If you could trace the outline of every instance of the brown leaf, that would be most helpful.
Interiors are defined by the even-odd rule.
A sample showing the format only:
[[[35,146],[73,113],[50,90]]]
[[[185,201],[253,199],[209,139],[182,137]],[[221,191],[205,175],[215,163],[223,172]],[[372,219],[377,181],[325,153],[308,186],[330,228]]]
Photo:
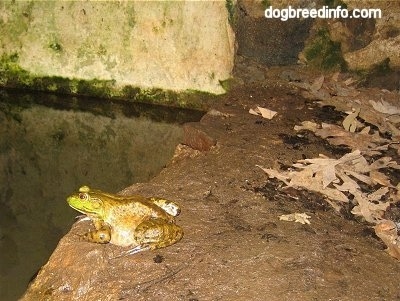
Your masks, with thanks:
[[[351,212],[356,215],[362,216],[366,221],[371,223],[375,223],[381,219],[385,211],[390,204],[389,202],[384,203],[382,202],[371,202],[368,195],[360,192],[354,194],[354,199],[358,204],[353,208]]]
[[[387,247],[387,252],[392,256],[400,260],[400,242],[399,238],[397,234],[397,228],[396,224],[392,221],[386,220],[384,220],[374,227],[376,235],[384,242]]]
[[[321,89],[322,86],[324,82],[325,77],[323,75],[321,76],[314,80],[315,81],[311,84],[310,88],[311,92],[316,92]]]
[[[388,177],[384,174],[376,170],[371,170],[369,174],[369,175],[371,179],[375,184],[379,184],[383,186],[392,187],[393,187]]]

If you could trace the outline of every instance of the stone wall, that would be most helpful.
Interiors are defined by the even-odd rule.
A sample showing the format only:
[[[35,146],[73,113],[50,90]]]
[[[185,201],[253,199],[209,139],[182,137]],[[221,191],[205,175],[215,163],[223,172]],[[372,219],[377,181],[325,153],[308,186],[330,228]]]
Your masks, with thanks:
[[[237,33],[238,49],[237,53],[242,56],[248,57],[268,66],[281,65],[289,65],[296,64],[298,60],[298,55],[304,47],[304,42],[308,36],[313,19],[291,19],[284,22],[278,19],[267,19],[264,12],[265,8],[271,5],[275,8],[283,8],[289,5],[296,6],[305,4],[300,0],[291,1],[273,0],[269,1],[263,0],[238,0],[238,19],[236,31]]]
[[[228,13],[225,1],[33,1],[3,1],[0,5],[0,86],[25,87],[50,91],[83,94],[91,94],[108,97],[131,97],[134,92],[150,89],[164,89],[176,91],[196,90],[217,94],[225,92],[219,82],[229,78],[233,67],[234,53],[234,35],[228,20]]]
[[[346,70],[369,73],[373,68],[398,70],[400,66],[400,1],[348,0],[239,0],[237,35],[238,43],[238,54],[255,59],[255,60],[268,66],[302,63],[326,70]],[[269,6],[280,9],[290,6],[294,8],[314,8],[318,9],[324,6],[332,8],[339,6],[346,8],[350,11],[356,8],[361,9],[381,9],[383,17],[362,19],[350,18],[314,18],[296,18],[285,21],[264,18],[264,10]]]
[[[300,59],[309,64],[312,60],[307,54],[309,51],[321,54],[319,58],[317,58],[316,65],[320,65],[320,60],[330,60],[326,67],[342,66],[349,70],[367,72],[380,64],[384,64],[391,69],[395,70],[400,68],[400,1],[343,0],[327,1],[322,2],[332,2],[334,7],[339,4],[342,8],[347,8],[350,14],[353,9],[381,9],[381,18],[341,18],[315,19],[310,35],[306,43],[305,51],[300,55]],[[328,53],[325,56],[323,52]]]
[[[364,30],[359,34],[356,27],[351,31],[342,31],[342,38],[337,40],[342,41],[342,45],[347,45],[349,40],[354,40],[360,35],[367,33],[364,40],[368,41],[365,46],[358,49],[353,49],[353,51],[347,51],[344,48],[344,57],[348,65],[352,69],[367,69],[381,63],[386,59],[389,59],[389,63],[392,68],[400,68],[400,1],[362,1],[346,0],[349,9],[360,8],[379,8],[382,12],[382,18],[364,20],[364,23],[368,22],[374,25],[372,31],[368,25],[364,26],[357,25]],[[331,32],[334,32],[333,27]],[[348,26],[346,28],[352,28]]]

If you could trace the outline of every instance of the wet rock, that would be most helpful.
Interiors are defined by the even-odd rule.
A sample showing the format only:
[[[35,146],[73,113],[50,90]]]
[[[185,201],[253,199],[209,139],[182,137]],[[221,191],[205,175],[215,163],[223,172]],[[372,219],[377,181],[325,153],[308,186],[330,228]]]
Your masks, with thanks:
[[[204,128],[201,124],[195,123],[188,123],[183,126],[184,132],[183,140],[183,144],[187,145],[196,150],[203,151],[207,151],[211,149],[211,147],[216,145],[217,141],[206,133]]]

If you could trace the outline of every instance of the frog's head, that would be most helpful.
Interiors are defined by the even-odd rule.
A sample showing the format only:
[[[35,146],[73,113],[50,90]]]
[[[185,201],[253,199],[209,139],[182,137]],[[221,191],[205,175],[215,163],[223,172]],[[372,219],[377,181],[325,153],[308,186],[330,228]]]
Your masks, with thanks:
[[[104,214],[104,205],[101,199],[95,191],[91,191],[88,186],[82,186],[79,190],[79,192],[73,194],[67,198],[67,201],[70,206],[76,210],[89,216],[102,218]]]

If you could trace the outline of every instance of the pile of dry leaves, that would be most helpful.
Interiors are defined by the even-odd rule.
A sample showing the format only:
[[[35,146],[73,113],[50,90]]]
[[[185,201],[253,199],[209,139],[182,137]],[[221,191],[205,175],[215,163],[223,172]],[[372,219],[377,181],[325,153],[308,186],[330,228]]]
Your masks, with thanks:
[[[351,203],[352,213],[375,225],[375,232],[386,244],[390,254],[400,260],[400,240],[398,233],[400,226],[400,221],[392,221],[384,218],[384,214],[390,205],[400,202],[400,184],[392,182],[388,174],[397,174],[400,166],[396,161],[400,155],[399,139],[400,135],[400,94],[384,90],[370,89],[361,90],[352,86],[353,80],[338,81],[340,74],[334,74],[330,80],[326,80],[323,75],[311,83],[294,83],[303,89],[303,96],[318,101],[324,105],[334,105],[336,109],[347,113],[347,117],[342,121],[342,126],[324,123],[320,124],[310,121],[306,121],[295,127],[296,131],[307,130],[324,139],[333,145],[345,145],[353,150],[336,160],[321,154],[318,158],[298,160],[289,170],[283,171],[260,167],[267,173],[270,178],[276,178],[284,182],[287,186],[304,188],[325,195],[328,202],[338,211],[344,203]],[[386,155],[390,151],[396,158]]]

